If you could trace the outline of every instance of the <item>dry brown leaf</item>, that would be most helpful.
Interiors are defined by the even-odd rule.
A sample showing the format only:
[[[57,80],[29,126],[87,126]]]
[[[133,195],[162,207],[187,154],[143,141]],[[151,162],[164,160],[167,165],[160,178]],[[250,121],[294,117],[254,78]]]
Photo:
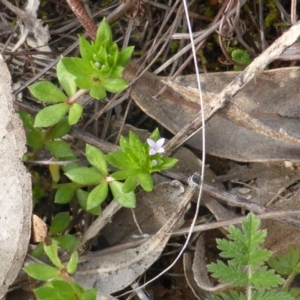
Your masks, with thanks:
[[[266,71],[257,77],[242,90],[231,100],[235,105],[277,132],[282,130],[300,139],[299,129],[300,118],[293,118],[282,116],[282,110],[287,111],[298,104],[300,96],[298,86],[300,68],[294,67]],[[254,132],[237,125],[219,115],[214,115],[208,122],[206,128],[206,151],[214,155],[240,161],[263,161],[286,160],[299,160],[299,147],[295,145],[270,138]],[[156,120],[173,133],[177,132],[185,125],[190,123],[199,111],[199,105],[193,101],[189,102],[177,92],[168,89],[156,102],[152,97],[159,93],[163,86],[153,74],[147,73],[145,82],[138,82],[134,84],[131,93],[137,104],[150,116]],[[202,87],[205,103],[209,104],[214,95],[221,91],[229,83],[240,73],[234,72],[217,73],[201,74]],[[176,84],[196,88],[195,75],[180,76],[173,82]],[[201,149],[202,142],[201,131],[186,142],[197,149]]]
[[[33,243],[37,243],[45,241],[46,238],[48,233],[48,228],[44,221],[36,215],[34,213],[32,216],[32,221],[31,238],[31,242]]]

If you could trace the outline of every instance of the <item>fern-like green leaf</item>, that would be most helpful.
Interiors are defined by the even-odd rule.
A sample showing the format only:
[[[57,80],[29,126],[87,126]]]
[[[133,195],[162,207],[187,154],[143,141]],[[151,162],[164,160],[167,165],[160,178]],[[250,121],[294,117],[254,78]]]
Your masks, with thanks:
[[[229,230],[228,238],[231,240],[217,239],[218,248],[222,251],[219,256],[229,259],[227,264],[221,261],[218,261],[207,266],[213,277],[217,278],[221,283],[230,282],[232,287],[243,287],[252,292],[251,298],[247,295],[247,299],[263,299],[267,300],[282,299],[292,299],[289,294],[278,292],[271,288],[276,288],[284,283],[284,280],[272,270],[270,270],[264,265],[273,253],[259,246],[265,239],[267,232],[259,229],[260,222],[253,213],[250,213],[245,221],[242,222],[242,230],[230,225]],[[221,294],[221,298],[213,298],[216,299],[246,299],[244,295],[232,291],[230,298],[225,294]],[[294,255],[293,264],[297,261],[297,254],[295,251]]]
[[[214,296],[216,295],[212,296],[212,298],[214,300],[246,300],[246,296],[244,294],[240,293],[239,293],[236,291],[232,291],[231,290],[230,295],[224,294],[226,293],[221,293],[221,296]]]
[[[280,274],[283,275],[289,275],[293,273],[300,273],[300,249],[293,245],[288,246],[288,252],[285,254],[280,255],[276,258],[270,258],[268,262],[268,264]]]
[[[269,291],[263,290],[257,291],[252,294],[251,300],[294,300],[295,298],[289,294],[285,292],[281,292],[275,289],[271,289],[273,290],[267,290]]]
[[[234,286],[245,285],[248,281],[247,275],[246,274],[242,269],[240,266],[238,266],[231,261],[229,261],[228,265],[221,261],[217,261],[217,263],[213,263],[207,266],[207,269],[212,273],[212,277],[218,278],[221,283],[230,282],[232,282],[233,286]],[[238,284],[236,285],[236,284],[237,279],[238,280]]]
[[[254,214],[250,214],[247,216],[247,220],[242,223],[243,232],[234,226],[230,226],[229,231],[228,237],[230,241],[217,239],[218,248],[223,252],[219,255],[222,257],[232,259],[236,264],[245,265],[253,265],[253,266],[264,263],[265,261],[269,259],[272,253],[269,251],[259,248],[259,244],[263,242],[267,234],[265,230],[258,230],[260,224],[260,220],[256,219]]]
[[[263,288],[268,289],[278,287],[278,285],[282,284],[285,282],[284,281],[279,275],[275,274],[274,270],[268,270],[266,266],[264,266],[254,271],[251,278],[250,279],[250,284],[252,285],[258,290]]]

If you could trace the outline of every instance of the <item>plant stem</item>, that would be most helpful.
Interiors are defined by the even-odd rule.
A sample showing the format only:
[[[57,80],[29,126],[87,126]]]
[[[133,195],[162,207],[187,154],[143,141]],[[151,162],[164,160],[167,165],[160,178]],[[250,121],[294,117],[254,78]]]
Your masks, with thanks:
[[[71,105],[72,104],[88,91],[88,90],[83,89],[79,89],[75,94],[68,99],[67,104]]]
[[[248,270],[248,282],[246,290],[247,300],[251,300],[252,298],[252,287],[250,283],[250,280],[252,276],[252,268],[249,264],[247,268]]]

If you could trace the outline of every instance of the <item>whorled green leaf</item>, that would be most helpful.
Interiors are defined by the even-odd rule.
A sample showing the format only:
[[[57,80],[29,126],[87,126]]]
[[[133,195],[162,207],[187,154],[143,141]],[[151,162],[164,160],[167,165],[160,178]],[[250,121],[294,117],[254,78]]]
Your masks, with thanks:
[[[85,90],[89,90],[94,87],[96,83],[93,80],[93,76],[89,74],[85,76],[78,76],[76,79],[76,83],[80,88]]]
[[[95,44],[97,47],[105,43],[105,45],[110,46],[112,42],[112,32],[110,26],[106,20],[105,17],[101,22],[98,28],[96,35]]]
[[[159,165],[160,170],[164,170],[172,168],[178,161],[179,160],[174,158],[168,157],[162,157],[162,159],[161,157],[162,163],[163,164]]]
[[[111,68],[109,73],[109,77],[114,78],[114,77],[117,78],[121,77],[124,70],[124,67],[118,66],[114,66],[116,67]]]
[[[79,48],[80,54],[83,59],[87,61],[92,61],[93,59],[94,48],[93,47],[86,39],[81,36],[79,36]]]
[[[51,284],[58,292],[62,297],[63,294],[66,298],[67,295],[70,295],[74,296],[74,291],[71,284],[70,283],[63,280],[55,280],[51,282]]]
[[[90,96],[98,100],[100,100],[106,97],[106,92],[104,88],[99,84],[95,84],[91,87],[90,92]]]
[[[128,138],[126,138],[122,136],[121,135],[119,142],[119,144],[123,152],[126,152],[126,150],[129,146],[130,147],[129,141]]]
[[[77,161],[70,163],[66,165],[62,165],[61,168],[62,169],[64,173],[66,173],[71,170],[80,167],[80,165],[78,161]],[[76,160],[77,160],[77,158],[73,159]]]
[[[42,281],[51,279],[59,276],[60,275],[60,271],[56,268],[53,267],[45,264],[35,263],[31,263],[33,264],[28,265],[23,268],[26,273],[31,277],[38,280],[42,280]]]
[[[71,128],[70,124],[68,123],[68,119],[67,117],[63,117],[60,121],[48,130],[45,137],[47,140],[60,138],[68,134]]]
[[[36,295],[39,300],[79,300],[78,295],[76,295],[73,291],[68,288],[66,288],[66,285],[58,282],[64,282],[70,285],[71,287],[71,284],[64,281],[55,280],[54,282],[54,286],[53,287],[53,282],[49,282],[42,287],[37,289],[34,291]]]
[[[107,65],[107,52],[105,48],[105,47],[100,46],[97,52],[98,53],[95,53],[93,61],[94,65],[97,69],[101,70],[104,65]]]
[[[44,286],[39,288],[38,288],[34,290],[34,292],[38,300],[61,300],[61,296],[60,298],[58,291],[55,288],[51,287]]]
[[[106,175],[108,174],[107,163],[105,157],[105,156],[101,150],[91,145],[87,144],[86,145],[86,153],[87,159],[91,165],[98,169],[101,174]]]
[[[61,248],[67,250],[73,250],[78,245],[79,241],[75,236],[69,234],[65,234],[60,236],[58,236],[53,238],[51,238],[56,240]]]
[[[69,97],[73,96],[76,92],[77,88],[77,86],[75,82],[76,77],[69,72],[68,71],[65,67],[61,60],[62,59],[60,59],[57,65],[56,74],[57,72],[57,77],[61,85],[68,96]]]
[[[65,173],[66,176],[74,182],[84,186],[95,185],[100,183],[103,176],[96,169],[92,168],[82,167],[78,167],[80,168],[76,168],[72,169]]]
[[[18,113],[22,121],[25,128],[31,130],[35,130],[34,125],[34,116],[28,113],[29,112],[21,111],[22,110],[18,111]]]
[[[153,181],[152,177],[150,173],[146,171],[141,171],[138,176],[138,180],[141,186],[144,190],[148,192],[152,191],[153,187]]]
[[[121,206],[129,208],[134,208],[136,204],[135,192],[125,193],[123,191],[123,183],[116,181],[111,181],[110,183],[109,181],[109,186],[115,199]]]
[[[156,128],[152,133],[149,138],[155,141],[157,141],[160,137],[160,133],[158,128]]]
[[[82,105],[77,103],[73,103],[70,107],[69,112],[68,121],[70,125],[74,125],[78,122],[82,115],[83,111],[83,107]]]
[[[81,189],[78,189],[76,192],[78,200],[78,201],[80,205],[84,210],[89,212],[91,214],[96,215],[100,215],[101,213],[101,207],[100,205],[93,208],[94,209],[87,210],[87,202],[89,194],[89,193]]]
[[[33,130],[35,131],[28,132],[26,135],[27,141],[27,145],[33,148],[34,149],[40,149],[44,144],[44,137],[42,132],[38,130]]]
[[[70,73],[77,78],[92,74],[93,70],[93,69],[89,62],[80,58],[75,57],[71,58],[63,57],[65,58],[61,58],[61,61],[65,69]]]
[[[59,140],[55,140],[57,141],[49,141],[45,143],[45,146],[53,155],[54,156],[58,158],[73,157],[74,157],[74,154],[68,143],[64,142],[66,141]]]
[[[134,191],[137,185],[137,180],[138,182],[137,176],[131,176],[127,177],[126,181],[125,181],[122,189],[124,193],[128,193]]]
[[[47,245],[44,244],[44,250],[46,254],[54,266],[60,269],[60,268],[64,267],[63,266],[58,256],[58,250],[57,243],[54,241],[52,241],[52,244],[47,246]]]
[[[67,270],[69,274],[71,274],[75,273],[76,269],[77,269],[78,259],[78,254],[76,250],[75,252],[73,252],[69,261],[67,265]]]
[[[49,127],[59,122],[66,114],[69,109],[69,106],[65,103],[62,103],[58,104],[52,105],[42,109],[36,116],[34,126],[37,127]]]
[[[50,235],[52,235],[63,232],[68,226],[70,222],[70,216],[69,212],[61,212],[57,214],[56,214],[52,220],[49,231]]]
[[[119,56],[118,45],[116,43],[112,43],[111,46],[108,51],[108,65],[112,68],[116,66],[118,61]]]
[[[34,249],[31,253],[32,256],[38,259],[39,259],[43,256],[41,255],[44,255],[44,249],[43,247],[44,243],[42,242],[40,242]]]
[[[76,283],[77,282],[72,282],[71,285],[74,291],[77,295],[80,295],[80,300],[84,299],[82,297],[82,293],[83,295],[84,291],[83,287]]]
[[[107,182],[104,182],[98,185],[89,193],[87,201],[87,206],[86,208],[88,211],[98,206],[106,199],[108,192],[108,186]]]
[[[103,79],[102,80],[101,85],[108,91],[112,93],[118,93],[122,91],[128,87],[128,84],[126,80],[122,78],[105,78]]]
[[[74,184],[72,183],[68,184],[66,184],[58,188],[58,189],[56,192],[54,202],[60,204],[65,204],[70,202],[74,196],[76,188]]]
[[[28,87],[32,95],[39,100],[45,102],[52,103],[56,103],[63,102],[67,100],[67,96],[57,87],[55,85],[48,81],[43,81],[35,83]]]
[[[129,146],[130,144],[129,150],[133,151],[133,153],[132,154],[138,157],[140,156],[145,157],[146,155],[146,151],[145,146],[141,141],[141,140],[138,135],[131,131],[129,133]]]
[[[96,300],[97,296],[97,289],[93,288],[94,289],[90,289],[85,291],[84,292],[81,297],[81,300]]]
[[[119,170],[121,171],[117,171],[111,174],[111,177],[118,181],[127,179],[129,175],[128,174],[128,170]]]
[[[101,78],[102,79],[107,77],[111,77],[110,74],[111,76],[112,68],[107,64],[104,65],[103,64],[99,70],[98,70],[97,74],[97,78]],[[100,83],[101,85],[101,82]]]
[[[132,46],[128,46],[130,47],[127,47],[121,51],[120,50],[117,64],[123,66],[123,67],[126,66],[130,59],[134,50],[134,47]]]
[[[130,160],[126,154],[121,151],[114,151],[116,152],[112,152],[106,155],[105,157],[108,163],[115,167],[122,169],[128,169],[132,167],[134,162]]]

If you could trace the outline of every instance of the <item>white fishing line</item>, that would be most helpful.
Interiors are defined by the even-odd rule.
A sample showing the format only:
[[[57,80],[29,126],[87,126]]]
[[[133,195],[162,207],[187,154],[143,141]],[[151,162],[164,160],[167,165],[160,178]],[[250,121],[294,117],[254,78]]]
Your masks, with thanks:
[[[186,1],[187,0],[183,0],[184,8],[187,21],[188,30],[190,39],[193,56],[194,64],[196,72],[197,84],[199,96],[199,102],[201,106],[201,117],[203,121],[202,128],[202,157],[201,176],[200,180],[198,197],[197,202],[195,214],[189,230],[188,235],[184,244],[181,250],[175,259],[171,264],[171,265],[166,268],[156,276],[142,285],[137,288],[123,294],[121,296],[137,290],[143,288],[154,281],[167,272],[173,267],[180,258],[187,247],[191,237],[198,215],[200,207],[201,197],[203,189],[203,181],[205,169],[205,151],[206,153],[205,144],[205,119],[203,107],[204,107],[203,100],[199,70],[197,63],[197,58],[195,46],[193,38],[193,34],[190,21],[189,19],[188,8]]]

